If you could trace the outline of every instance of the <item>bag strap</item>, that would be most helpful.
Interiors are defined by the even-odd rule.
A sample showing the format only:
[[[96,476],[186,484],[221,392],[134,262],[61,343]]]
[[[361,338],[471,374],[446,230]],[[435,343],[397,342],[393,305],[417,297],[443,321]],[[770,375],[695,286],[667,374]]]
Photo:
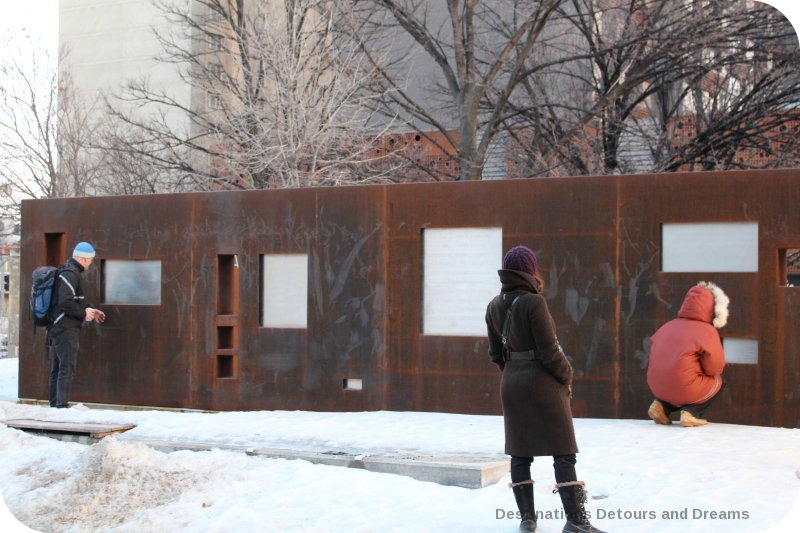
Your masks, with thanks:
[[[56,268],[54,275],[54,282],[53,286],[49,313],[53,314],[53,313],[60,304],[58,296],[59,294],[59,283],[63,282],[70,288],[73,295],[73,299],[76,299],[77,295],[74,287],[63,274],[67,271],[75,272],[66,265],[68,264],[64,264]],[[63,310],[53,321],[52,325],[54,325],[62,319],[65,314]]]
[[[511,313],[514,306],[520,297],[520,295],[517,295],[512,302],[507,311],[503,326],[503,330],[502,332],[501,339],[503,346],[503,355],[504,361],[509,361],[509,353],[508,340],[510,327],[510,323]]]

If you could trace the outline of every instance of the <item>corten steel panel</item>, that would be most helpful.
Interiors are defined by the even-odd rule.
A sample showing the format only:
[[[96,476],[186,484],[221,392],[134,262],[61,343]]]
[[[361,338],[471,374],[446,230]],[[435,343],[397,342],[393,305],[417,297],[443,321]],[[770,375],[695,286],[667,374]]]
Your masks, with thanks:
[[[620,332],[622,360],[623,417],[641,416],[649,393],[645,379],[645,369],[649,346],[647,339],[663,323],[676,316],[686,290],[697,281],[708,280],[719,284],[731,298],[729,324],[720,331],[722,336],[756,339],[759,343],[759,365],[728,364],[724,376],[728,385],[722,396],[709,410],[708,417],[721,422],[776,425],[797,425],[788,412],[798,412],[798,397],[779,393],[779,387],[783,382],[797,383],[800,379],[797,369],[784,365],[784,358],[797,357],[799,347],[789,340],[783,350],[776,350],[776,339],[787,338],[786,327],[776,313],[777,279],[777,249],[780,243],[796,242],[800,229],[797,206],[800,201],[800,177],[797,171],[705,173],[620,178],[620,272],[622,289]],[[660,271],[661,224],[676,222],[745,222],[759,223],[759,271],[755,273],[671,273]]]
[[[779,330],[783,330],[783,334],[777,337],[775,346],[777,357],[780,361],[779,367],[783,371],[775,378],[775,386],[778,391],[774,396],[775,400],[774,410],[776,413],[770,421],[771,425],[783,425],[791,427],[800,427],[800,370],[800,306],[800,287],[785,287],[778,290],[776,310],[777,314],[775,322]],[[799,245],[792,248],[800,248]]]
[[[217,256],[235,254],[238,259],[238,311],[232,319],[236,324],[235,376],[219,379],[215,369],[215,329],[213,307],[217,292],[215,275],[207,275],[195,287],[195,334],[200,362],[194,375],[193,405],[209,409],[265,409],[353,410],[380,408],[382,397],[381,371],[383,318],[382,211],[382,188],[360,188],[355,195],[351,189],[317,189],[223,193],[202,196],[195,204],[196,231],[203,236],[195,251],[196,267],[205,272],[217,269]],[[308,329],[262,327],[260,322],[261,296],[261,255],[308,253]],[[361,392],[343,389],[344,379],[361,379],[365,386]]]
[[[95,243],[99,259],[160,259],[162,263],[162,306],[103,306],[109,322],[84,331],[73,400],[210,409],[435,410],[474,413],[499,413],[499,372],[488,362],[486,337],[422,336],[422,229],[429,227],[503,227],[503,249],[522,242],[537,251],[559,337],[577,369],[573,410],[577,416],[643,418],[651,397],[645,379],[650,334],[675,315],[687,288],[702,278],[719,283],[731,297],[731,318],[721,334],[759,340],[759,365],[729,365],[725,373],[730,386],[708,413],[716,421],[797,426],[800,409],[800,345],[797,314],[800,289],[778,286],[778,249],[800,247],[800,170],[399,185],[37,201],[24,202],[21,271],[27,272],[46,261],[46,234],[64,233],[66,250],[82,239]],[[661,225],[666,222],[715,222],[757,221],[759,225],[759,273],[661,273]],[[260,255],[277,253],[309,253],[307,329],[264,328],[260,326],[261,286]],[[20,397],[46,399],[47,364],[24,311],[21,320]],[[232,268],[234,256],[238,265],[229,297],[238,304],[233,313],[219,315],[219,271]],[[96,271],[85,277],[89,299],[100,297],[100,281]],[[233,362],[224,377],[218,376],[216,356],[227,353]],[[343,391],[343,379],[363,379],[363,391]],[[220,326],[236,340],[224,349],[217,345]],[[22,295],[30,292],[30,277],[23,276]]]
[[[190,309],[192,269],[185,259],[191,256],[192,241],[185,238],[191,205],[190,197],[154,195],[150,197],[113,197],[78,199],[55,199],[23,203],[21,272],[28,273],[37,265],[46,263],[44,233],[63,233],[68,254],[80,240],[90,240],[97,249],[98,259],[84,278],[84,289],[88,301],[101,307],[108,317],[104,325],[85,328],[81,335],[81,347],[70,399],[77,401],[175,407],[186,405],[189,399],[191,358]],[[162,306],[129,306],[103,305],[98,267],[100,259],[146,259],[162,260]],[[19,394],[21,398],[47,399],[48,364],[43,355],[44,332],[40,327],[34,340],[25,305],[21,314]],[[21,295],[30,293],[30,275],[22,275]]]
[[[573,355],[577,375],[575,390],[596,396],[604,401],[582,401],[580,408],[593,416],[615,416],[616,406],[613,398],[616,360],[614,285],[612,270],[606,263],[613,260],[615,253],[615,189],[613,180],[575,178],[571,180],[521,180],[439,184],[435,189],[421,184],[392,188],[389,203],[388,299],[392,326],[388,346],[391,356],[389,397],[390,405],[405,409],[453,411],[496,414],[500,412],[499,392],[500,372],[489,362],[485,337],[447,337],[422,335],[420,311],[422,296],[422,232],[424,228],[461,227],[502,227],[504,249],[522,243],[536,250],[548,288],[548,305],[559,327],[559,337],[567,353]],[[581,310],[567,304],[577,293],[578,298],[592,304]]]

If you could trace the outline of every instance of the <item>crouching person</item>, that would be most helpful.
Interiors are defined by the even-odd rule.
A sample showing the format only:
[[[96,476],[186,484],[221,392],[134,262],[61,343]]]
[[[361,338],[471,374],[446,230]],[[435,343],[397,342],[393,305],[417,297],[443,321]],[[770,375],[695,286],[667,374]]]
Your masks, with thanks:
[[[725,363],[723,350],[718,329],[727,324],[729,299],[719,287],[709,282],[700,282],[687,292],[677,318],[665,323],[651,338],[651,346],[647,374],[647,382],[655,398],[648,411],[648,415],[656,424],[671,425],[670,413],[680,410],[680,424],[685,427],[705,426],[704,412],[721,392],[724,386],[722,375]]]

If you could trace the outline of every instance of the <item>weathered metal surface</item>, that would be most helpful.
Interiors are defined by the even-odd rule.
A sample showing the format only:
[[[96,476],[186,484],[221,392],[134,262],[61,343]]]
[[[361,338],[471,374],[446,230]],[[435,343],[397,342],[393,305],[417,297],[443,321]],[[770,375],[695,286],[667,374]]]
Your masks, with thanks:
[[[89,240],[97,247],[99,259],[160,259],[162,263],[162,301],[160,306],[104,305],[107,323],[85,329],[71,399],[77,401],[202,409],[413,410],[499,414],[499,372],[488,362],[486,338],[422,335],[422,232],[424,228],[465,227],[503,227],[503,248],[522,243],[536,249],[548,288],[547,297],[562,344],[577,370],[573,408],[577,416],[643,418],[651,397],[645,379],[649,335],[674,316],[688,287],[704,278],[722,285],[731,298],[731,318],[721,334],[759,340],[758,365],[727,365],[728,389],[708,413],[713,421],[798,427],[800,423],[800,289],[780,286],[779,249],[800,249],[800,170],[711,173],[421,184],[32,201],[23,203],[22,273],[54,259],[61,261],[78,240]],[[668,222],[730,222],[753,221],[759,224],[759,273],[661,273],[661,224]],[[260,327],[261,254],[308,253],[308,328],[282,329]],[[46,399],[48,365],[42,348],[43,332],[35,334],[23,309],[20,333],[20,398]],[[90,301],[102,295],[102,278],[96,269],[84,277]],[[345,390],[343,379],[362,379],[363,390]],[[30,276],[23,276],[22,295],[30,292]]]

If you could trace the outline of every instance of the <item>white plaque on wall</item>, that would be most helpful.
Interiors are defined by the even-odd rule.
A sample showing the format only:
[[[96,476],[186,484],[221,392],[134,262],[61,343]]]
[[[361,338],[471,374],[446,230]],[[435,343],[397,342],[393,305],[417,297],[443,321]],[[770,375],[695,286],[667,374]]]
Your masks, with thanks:
[[[758,364],[758,341],[754,339],[736,338],[726,338],[723,339],[723,348],[726,363],[741,364]]]
[[[423,334],[449,336],[486,336],[485,312],[489,301],[501,291],[497,271],[502,265],[502,228],[436,228],[423,230]]]
[[[262,326],[280,328],[307,328],[308,268],[308,254],[275,254],[262,256],[263,291],[262,296]]]
[[[104,303],[118,305],[161,305],[161,260],[103,260]]]
[[[666,223],[662,225],[662,272],[758,272],[758,222],[732,222],[730,223]]]

